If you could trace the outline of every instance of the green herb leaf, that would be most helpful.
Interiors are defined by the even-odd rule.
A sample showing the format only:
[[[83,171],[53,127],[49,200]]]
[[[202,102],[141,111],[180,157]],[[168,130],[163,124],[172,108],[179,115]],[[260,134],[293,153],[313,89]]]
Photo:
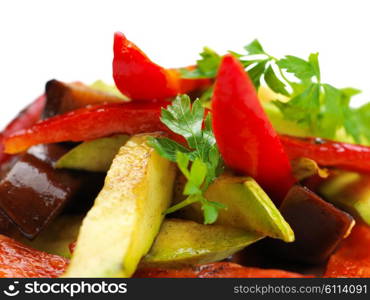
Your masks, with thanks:
[[[295,56],[291,56],[289,55],[284,58],[277,61],[277,65],[282,69],[285,69],[287,73],[292,73],[294,76],[303,81],[307,80],[315,76],[315,71],[313,68],[312,64],[311,64],[305,60]]]
[[[245,54],[228,51],[240,60],[257,90],[263,82],[273,91],[291,98],[288,102],[274,102],[281,112],[284,118],[296,122],[309,131],[311,135],[326,138],[335,139],[339,136],[338,131],[344,128],[346,135],[352,137],[355,142],[370,143],[370,126],[365,117],[367,109],[351,109],[351,98],[361,91],[353,88],[340,89],[322,82],[318,53],[311,53],[307,60],[296,56],[288,55],[280,59],[268,54],[257,39],[243,48],[247,50]],[[222,57],[214,51],[206,47],[201,54],[202,59],[198,61],[196,68],[192,71],[196,78],[215,77]],[[202,102],[208,106],[212,96],[212,87],[201,96]]]
[[[168,209],[165,213],[171,213],[186,206],[195,202],[201,202],[202,208],[205,204],[204,217],[206,224],[213,223],[217,218],[218,213],[217,210],[223,208],[223,205],[213,202],[206,201],[204,194],[208,187],[222,171],[223,167],[223,163],[216,144],[211,125],[211,114],[207,114],[203,124],[205,110],[202,106],[200,100],[196,100],[191,106],[190,98],[186,95],[180,95],[174,100],[172,104],[162,111],[161,120],[169,129],[185,138],[188,147],[179,144],[167,138],[150,138],[148,142],[160,155],[172,161],[176,162],[180,170],[187,179],[183,192],[184,195],[189,196],[185,200]]]
[[[170,139],[166,138],[159,138],[149,137],[148,142],[149,145],[153,148],[163,157],[171,161],[175,162],[177,161],[177,157],[176,156],[177,152],[186,153],[190,153],[190,150],[178,143]]]
[[[258,40],[256,39],[249,44],[244,47],[244,48],[250,56],[251,55],[265,54],[264,50],[262,46]]]
[[[279,93],[283,95],[289,96],[289,92],[287,91],[285,83],[280,80],[276,75],[271,65],[270,65],[267,69],[264,76],[266,83],[274,92]]]
[[[185,68],[180,70],[181,73],[184,78],[212,78],[216,76],[218,68],[220,64],[221,60],[221,56],[213,50],[207,47],[204,47],[203,52],[200,53],[201,59],[197,61],[197,68],[196,68],[192,70],[185,69]]]

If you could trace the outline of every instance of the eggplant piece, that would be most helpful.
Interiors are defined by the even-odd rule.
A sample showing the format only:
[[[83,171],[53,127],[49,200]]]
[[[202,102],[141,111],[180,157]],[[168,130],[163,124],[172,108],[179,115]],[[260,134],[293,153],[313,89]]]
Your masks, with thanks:
[[[81,83],[65,83],[55,80],[49,80],[46,85],[45,91],[47,99],[44,111],[42,115],[43,119],[49,118],[59,114],[61,114],[80,108],[85,107],[88,105],[118,102],[124,101],[122,98],[112,94],[94,89]]]
[[[325,201],[307,188],[297,185],[292,187],[285,199],[280,209],[283,216],[293,229],[296,239],[294,243],[283,243],[277,240],[269,240],[268,245],[273,252],[279,256],[291,261],[314,264],[324,262],[336,248],[342,240],[350,234],[351,230],[355,223],[353,218],[348,214],[340,210],[331,204]]]
[[[15,238],[19,236],[19,232],[16,226],[0,208],[0,234]]]
[[[15,223],[22,234],[29,239],[32,239],[54,219],[63,209],[72,198],[77,195],[79,190],[89,178],[85,173],[62,170],[56,170],[53,166],[56,160],[69,150],[62,145],[52,144],[50,145],[41,145],[33,147],[26,153],[20,157],[0,183],[0,207],[13,222]]]

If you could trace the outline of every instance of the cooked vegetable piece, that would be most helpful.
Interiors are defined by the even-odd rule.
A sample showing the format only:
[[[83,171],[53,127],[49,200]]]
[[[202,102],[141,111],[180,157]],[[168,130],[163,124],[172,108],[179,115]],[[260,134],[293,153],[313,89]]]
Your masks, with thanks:
[[[19,278],[56,277],[60,276],[64,271],[68,263],[67,259],[30,248],[19,243],[14,240],[0,234],[0,277],[5,278]]]
[[[118,152],[120,148],[124,145],[129,138],[129,136],[125,135],[118,135],[106,138],[102,138],[90,141],[85,142],[77,146],[60,158],[56,163],[56,168],[64,168],[82,170],[100,172],[104,172],[108,171],[113,159]]]
[[[219,211],[219,216],[215,224],[237,227],[248,231],[257,232],[264,235],[290,242],[294,241],[294,233],[289,225],[283,218],[278,209],[256,181],[249,177],[237,177],[229,175],[223,175],[216,179],[214,183],[210,185],[205,195],[207,200],[218,202],[225,205],[227,209]],[[198,202],[186,207],[180,212],[183,217],[197,221],[202,223],[202,211]],[[182,196],[178,192],[179,188],[176,188],[176,198],[181,200]],[[177,185],[181,185],[181,178]]]
[[[49,118],[59,114],[63,114],[70,111],[90,105],[93,105],[107,103],[117,103],[124,101],[123,97],[118,97],[112,94],[103,92],[80,83],[66,83],[55,80],[51,80],[46,83],[45,92],[47,101],[43,113],[43,118]]]
[[[148,135],[138,135],[131,138],[120,150],[114,160],[106,178],[104,187],[96,199],[94,205],[85,218],[81,227],[75,250],[72,256],[71,263],[65,275],[67,277],[131,277],[142,257],[148,252],[160,228],[164,215],[164,211],[168,208],[172,195],[175,169],[172,163],[158,155],[156,151],[147,145]]]
[[[134,277],[145,278],[290,278],[313,277],[312,275],[305,275],[297,273],[289,272],[283,270],[267,269],[262,269],[251,267],[244,267],[234,263],[222,262],[203,265],[197,265],[192,267],[180,269],[150,268],[146,268],[140,269],[135,273]]]
[[[270,240],[266,247],[270,246],[273,252],[289,260],[310,263],[319,263],[325,261],[328,257],[336,248],[342,240],[348,236],[355,222],[351,216],[335,207],[331,204],[325,201],[307,188],[296,185],[289,192],[280,209],[283,216],[292,227],[296,238],[294,243],[287,244],[277,240]]]
[[[13,223],[2,209],[0,209],[0,234],[3,234],[7,236],[12,237],[14,238],[19,236],[19,231],[16,225]]]
[[[329,201],[335,205],[346,211],[355,217],[370,225],[370,175],[351,172],[342,172],[324,181],[319,188],[319,193],[322,195],[324,199]]]
[[[141,261],[140,267],[159,267],[163,268],[170,267],[178,267],[195,264],[200,264],[223,260],[224,259],[252,243],[253,243],[264,237],[262,235],[245,231],[236,228],[218,225],[204,225],[192,221],[177,219],[166,219],[163,223],[160,231],[150,251]]]
[[[370,172],[370,147],[359,145],[338,142],[316,138],[298,138],[289,136],[281,135],[280,138],[286,152],[290,159],[294,159],[304,157],[312,159],[322,166],[331,166],[346,169],[364,172]]]
[[[68,150],[64,146],[53,144],[51,145],[41,145],[33,147],[26,153],[20,157],[5,177],[0,183],[0,207],[18,227],[19,229],[27,238],[32,239],[56,217],[73,197],[77,196],[80,187],[89,182],[90,178],[87,174],[61,170],[55,170],[52,165],[58,158]],[[88,188],[94,190],[95,186]]]
[[[206,87],[211,83],[208,79],[187,79],[181,78],[180,72],[175,69],[165,69],[154,63],[134,44],[127,39],[122,33],[116,32],[114,38],[113,77],[117,87],[123,94],[134,100],[145,100],[164,99],[173,97],[178,94],[182,94]]]
[[[77,239],[78,233],[82,222],[83,216],[79,215],[61,215],[54,220],[47,229],[42,232],[32,241],[26,240],[21,241],[25,244],[35,249],[49,253],[65,257],[70,258],[71,254],[69,246],[73,242]]]
[[[113,96],[116,96],[120,98],[125,101],[129,101],[129,99],[119,91],[115,85],[116,84],[108,84],[101,80],[98,80],[93,83],[89,85],[89,86],[95,90],[102,92],[107,93]]]
[[[295,181],[288,158],[285,153],[277,134],[273,128],[260,103],[252,82],[245,72],[243,67],[238,60],[231,55],[225,55],[222,61],[216,81],[212,100],[213,128],[218,147],[226,164],[236,171],[254,178],[265,190],[271,196],[275,203],[280,203]]]
[[[156,103],[113,103],[88,107],[77,110],[45,120],[34,125],[27,130],[19,131],[13,134],[4,140],[5,146],[5,152],[11,154],[19,153],[26,150],[33,145],[42,144],[55,143],[67,141],[72,141],[79,142],[108,136],[119,133],[128,134],[134,134],[146,132],[163,131],[168,130],[160,121],[161,108],[169,104],[164,102],[158,102]]]
[[[330,258],[324,276],[327,277],[357,277],[370,278],[370,254],[369,250],[370,246],[370,227],[363,224],[356,224],[353,229],[349,237],[342,242],[337,250]]]
[[[299,181],[301,181],[308,178],[313,176],[317,176],[321,178],[326,178],[330,175],[327,169],[323,169],[318,166],[316,162],[310,159],[303,157],[302,158],[298,158],[291,161],[292,169],[295,178]]]
[[[3,143],[5,138],[17,131],[29,128],[30,127],[39,120],[41,116],[42,110],[45,104],[45,96],[43,95],[38,98],[32,103],[18,114],[6,127],[0,134],[0,171],[2,166],[11,156],[4,152],[4,145]]]

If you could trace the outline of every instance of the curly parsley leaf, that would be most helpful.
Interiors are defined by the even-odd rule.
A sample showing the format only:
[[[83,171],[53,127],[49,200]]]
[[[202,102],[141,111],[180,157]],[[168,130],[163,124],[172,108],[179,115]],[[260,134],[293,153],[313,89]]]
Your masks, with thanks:
[[[249,75],[257,90],[264,83],[273,91],[291,99],[286,102],[274,101],[273,103],[278,107],[285,119],[296,122],[300,126],[308,129],[311,135],[325,138],[336,139],[338,130],[342,129],[357,143],[363,142],[370,143],[370,128],[362,110],[351,109],[351,98],[360,91],[353,88],[340,89],[322,81],[318,53],[311,53],[306,60],[292,55],[287,55],[281,58],[277,58],[267,53],[258,40],[254,40],[244,48],[246,53],[229,52],[240,61]],[[194,78],[215,77],[222,57],[210,48],[205,48],[201,55],[202,59],[197,61],[197,66],[192,72]],[[211,100],[213,89],[209,88],[201,98],[204,105]]]
[[[256,39],[249,44],[244,47],[244,48],[250,56],[251,55],[266,54],[262,46],[258,40]]]
[[[211,78],[215,77],[222,57],[217,53],[213,50],[207,47],[204,47],[203,51],[200,53],[201,59],[197,60],[197,66],[195,69],[191,70],[184,68],[180,70],[181,73],[184,78]]]
[[[148,141],[149,145],[155,149],[162,156],[176,163],[180,170],[187,180],[183,192],[187,197],[185,200],[169,208],[165,213],[171,213],[195,202],[200,202],[204,215],[204,224],[212,224],[217,218],[219,209],[226,207],[220,203],[208,201],[203,195],[209,186],[219,175],[222,171],[223,167],[223,163],[215,141],[211,125],[211,116],[208,112],[204,121],[205,110],[200,100],[196,100],[191,106],[190,98],[186,95],[180,95],[174,100],[172,104],[162,111],[161,120],[169,129],[185,138],[188,148],[170,139],[162,137],[156,138],[150,137]]]

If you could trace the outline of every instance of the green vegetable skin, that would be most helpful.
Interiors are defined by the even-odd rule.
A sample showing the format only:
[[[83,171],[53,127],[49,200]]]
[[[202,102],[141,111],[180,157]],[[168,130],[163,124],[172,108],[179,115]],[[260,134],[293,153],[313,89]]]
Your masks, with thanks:
[[[216,224],[231,226],[258,233],[274,238],[281,239],[287,242],[294,242],[294,233],[289,225],[284,219],[276,207],[271,200],[258,184],[251,177],[236,177],[228,175],[224,175],[217,178],[214,182],[208,189],[205,195],[208,201],[215,201],[224,204],[227,208],[219,211],[219,215]],[[181,211],[181,215],[187,218],[200,222],[202,221],[202,212],[198,202],[186,207]]]
[[[319,189],[319,193],[327,200],[346,211],[355,217],[370,225],[370,175],[362,174],[351,172],[342,172],[337,175],[329,179],[322,184]]]
[[[264,237],[260,234],[245,231],[241,229],[219,225],[204,225],[189,220],[173,219],[166,219],[163,223],[160,231],[149,253],[142,259],[140,267],[181,267],[187,265],[208,263],[222,260],[249,245]]]
[[[148,135],[138,135],[131,138],[120,150],[114,159],[105,181],[105,185],[95,201],[94,205],[83,221],[77,241],[77,244],[65,277],[131,277],[142,257],[148,252],[159,230],[164,216],[163,212],[167,209],[171,201],[175,174],[175,168],[172,163],[158,155],[155,150],[147,145]]]
[[[90,141],[85,142],[79,145],[67,153],[57,161],[56,166],[58,168],[64,168],[84,170],[89,171],[104,172],[108,171],[113,159],[118,152],[121,146],[125,144],[130,137],[126,135],[117,135],[110,137],[106,138],[102,138]]]

